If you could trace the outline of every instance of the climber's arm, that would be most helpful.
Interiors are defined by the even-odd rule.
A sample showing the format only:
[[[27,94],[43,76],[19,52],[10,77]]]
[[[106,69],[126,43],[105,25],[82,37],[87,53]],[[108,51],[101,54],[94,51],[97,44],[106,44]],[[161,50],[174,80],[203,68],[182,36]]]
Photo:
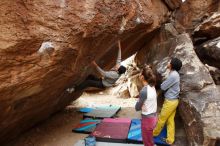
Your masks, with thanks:
[[[92,63],[94,67],[95,65],[95,67],[100,74],[104,77],[106,76],[106,72],[98,66],[96,62],[94,60]]]
[[[118,54],[117,58],[116,65],[119,65],[120,67],[121,63],[121,43],[119,39],[118,42]]]

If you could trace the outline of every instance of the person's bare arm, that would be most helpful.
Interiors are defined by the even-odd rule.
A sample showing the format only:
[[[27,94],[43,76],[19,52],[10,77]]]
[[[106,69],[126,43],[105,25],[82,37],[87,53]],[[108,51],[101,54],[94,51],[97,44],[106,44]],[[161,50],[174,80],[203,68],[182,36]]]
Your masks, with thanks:
[[[99,67],[95,61],[92,61],[92,64],[103,77],[107,76],[106,75],[106,72],[102,69]]]
[[[121,63],[121,42],[122,41],[118,40],[118,57],[117,55],[116,65],[119,65],[120,67]]]

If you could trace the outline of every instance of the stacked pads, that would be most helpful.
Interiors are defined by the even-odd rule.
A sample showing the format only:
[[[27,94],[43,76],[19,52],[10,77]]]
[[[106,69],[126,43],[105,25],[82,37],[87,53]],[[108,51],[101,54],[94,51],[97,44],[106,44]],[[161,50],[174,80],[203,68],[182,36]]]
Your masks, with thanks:
[[[96,146],[141,146],[138,144],[129,144],[125,143],[127,144],[121,143],[116,143],[102,142],[96,142]],[[85,141],[84,140],[80,140],[75,144],[73,145],[75,146],[85,146]]]
[[[118,106],[114,106],[110,105],[111,106],[102,106],[94,108],[83,108],[79,109],[79,112],[85,113],[83,115],[84,120],[81,120],[79,124],[72,130],[73,132],[89,134],[94,131],[94,130],[96,127],[101,121],[100,119],[106,118],[110,118],[114,117],[120,110],[122,108]]]
[[[95,130],[97,124],[101,122],[101,120],[87,119],[83,120],[79,121],[81,122],[71,131],[78,133],[82,133],[89,134]]]
[[[84,116],[84,120],[81,121],[80,124],[76,126],[77,127],[73,129],[74,132],[91,134],[89,135],[94,136],[95,136],[97,141],[101,141],[100,144],[105,144],[102,142],[111,142],[116,143],[120,145],[119,143],[134,143],[130,145],[132,146],[137,146],[134,144],[139,144],[143,143],[142,139],[141,130],[141,120],[139,119],[134,119],[132,120],[128,118],[113,118],[121,108],[118,106],[101,106],[103,107],[89,108],[83,108],[79,110],[79,111],[84,113],[83,118]],[[164,142],[164,138],[166,138],[166,128],[165,126],[159,136],[155,137],[154,136],[154,141],[156,144],[169,146]],[[84,142],[83,140],[82,140],[78,142],[76,146],[81,146],[80,144]],[[108,143],[108,145],[112,145],[113,146],[115,144]]]

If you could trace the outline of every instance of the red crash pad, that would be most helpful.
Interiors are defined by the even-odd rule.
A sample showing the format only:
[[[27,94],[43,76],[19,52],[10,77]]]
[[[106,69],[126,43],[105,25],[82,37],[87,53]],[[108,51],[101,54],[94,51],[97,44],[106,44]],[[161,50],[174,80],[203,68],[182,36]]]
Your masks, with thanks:
[[[127,118],[114,118],[116,119],[109,118],[105,118],[96,128],[91,135],[97,137],[95,138],[99,141],[114,142],[126,142],[127,137],[129,129],[131,122],[131,120]]]

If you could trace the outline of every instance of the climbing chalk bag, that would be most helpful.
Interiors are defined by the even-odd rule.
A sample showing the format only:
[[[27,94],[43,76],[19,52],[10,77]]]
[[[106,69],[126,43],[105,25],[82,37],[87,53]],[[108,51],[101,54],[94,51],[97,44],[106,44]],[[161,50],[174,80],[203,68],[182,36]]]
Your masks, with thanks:
[[[85,146],[96,146],[96,140],[94,136],[89,136],[84,139],[85,141]]]

